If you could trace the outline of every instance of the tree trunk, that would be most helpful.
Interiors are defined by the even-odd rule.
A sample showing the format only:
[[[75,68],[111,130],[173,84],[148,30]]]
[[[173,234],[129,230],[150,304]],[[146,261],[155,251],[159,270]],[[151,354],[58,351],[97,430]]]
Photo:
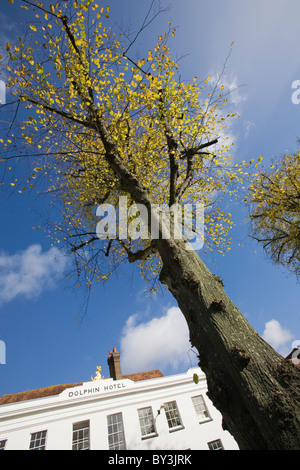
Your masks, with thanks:
[[[277,353],[258,335],[238,309],[224,292],[222,280],[212,274],[194,251],[187,250],[184,241],[175,240],[159,240],[158,249],[162,259],[163,265],[159,280],[165,284],[176,299],[188,325],[191,343],[199,352],[199,365],[207,377],[208,395],[223,417],[223,428],[229,431],[237,442],[241,450],[300,450],[300,370]]]

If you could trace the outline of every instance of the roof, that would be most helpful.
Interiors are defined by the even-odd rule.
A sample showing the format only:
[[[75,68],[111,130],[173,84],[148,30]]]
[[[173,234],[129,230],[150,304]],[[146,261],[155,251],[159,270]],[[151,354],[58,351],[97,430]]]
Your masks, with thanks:
[[[8,404],[23,401],[55,395],[59,394],[63,391],[68,388],[82,385],[82,383],[75,383],[73,384],[64,384],[51,386],[37,389],[29,391],[21,392],[15,394],[11,394],[3,395],[0,399],[0,405]]]
[[[165,376],[157,369],[150,371],[132,374],[126,375],[122,375],[123,380],[124,379],[127,378],[133,381],[138,381],[147,380]]]
[[[286,360],[292,363],[297,367],[300,368],[300,363],[299,361],[300,357],[300,352],[299,348],[294,348],[288,355],[285,359]]]
[[[83,385],[83,381],[79,383],[67,384],[56,385],[29,391],[21,392],[20,393],[3,395],[0,399],[0,405],[3,405],[23,401],[46,397],[56,395],[58,395],[68,388],[79,386]],[[122,379],[129,379],[133,381],[139,381],[162,377],[164,375],[157,369],[149,371],[126,375],[122,375]]]

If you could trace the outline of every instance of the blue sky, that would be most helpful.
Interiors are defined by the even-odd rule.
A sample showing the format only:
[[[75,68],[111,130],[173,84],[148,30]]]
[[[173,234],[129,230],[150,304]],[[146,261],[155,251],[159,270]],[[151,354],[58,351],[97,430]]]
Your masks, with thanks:
[[[135,267],[129,266],[124,275],[118,274],[106,286],[96,285],[84,318],[79,317],[84,301],[84,292],[70,286],[64,277],[68,269],[67,259],[62,258],[43,230],[32,230],[33,226],[42,225],[41,214],[48,209],[46,201],[33,193],[8,195],[2,186],[0,200],[0,340],[6,344],[6,364],[0,364],[0,395],[57,384],[87,381],[95,372],[96,366],[101,365],[104,376],[108,376],[107,358],[109,350],[115,346],[121,353],[121,363],[124,374],[157,368],[166,374],[181,372],[196,364],[195,353],[191,351],[185,324],[173,298],[168,294],[149,297]],[[138,40],[132,53],[141,54],[152,46],[170,21],[178,28],[171,46],[175,58],[180,57],[182,78],[201,78],[219,73],[234,41],[223,79],[225,87],[229,90],[236,89],[231,96],[231,110],[241,112],[241,117],[230,131],[236,142],[235,156],[239,161],[264,156],[264,165],[268,167],[272,158],[297,149],[297,139],[300,135],[300,106],[292,103],[292,82],[300,79],[300,62],[298,53],[300,9],[299,0],[225,0],[185,0],[174,0],[170,2],[163,0],[161,6],[172,5],[168,13],[162,14]],[[248,237],[247,209],[240,203],[231,208],[237,225],[232,234],[234,239],[233,249],[224,257],[214,253],[203,258],[212,271],[223,278],[226,291],[257,331],[262,335],[282,354],[287,354],[291,349],[292,342],[300,338],[299,287],[295,279],[282,269],[272,265],[258,245]],[[111,25],[131,25],[132,31],[142,22],[151,2],[135,0],[110,0]],[[0,12],[0,33],[2,48],[6,41],[13,42],[22,21],[26,20],[17,0],[13,6],[2,0]],[[5,113],[0,108],[1,120],[5,120]]]

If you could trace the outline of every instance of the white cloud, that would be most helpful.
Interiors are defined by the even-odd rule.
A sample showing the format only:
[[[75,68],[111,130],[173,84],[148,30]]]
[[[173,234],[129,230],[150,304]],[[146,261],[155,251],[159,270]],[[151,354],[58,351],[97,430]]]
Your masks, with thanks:
[[[236,106],[240,105],[243,102],[247,101],[247,97],[246,93],[242,90],[243,84],[240,84],[237,76],[233,76],[223,75],[211,74],[209,82],[211,86],[212,90],[216,95],[220,93],[230,101],[230,103]]]
[[[252,128],[256,126],[255,125],[253,122],[249,121],[245,121],[243,124],[244,127],[245,137],[248,137]]]
[[[23,296],[26,298],[34,298],[40,295],[43,290],[48,290],[54,288],[58,279],[61,277],[66,267],[67,259],[60,252],[57,248],[51,248],[43,253],[40,245],[32,245],[23,251],[13,254],[7,254],[0,251],[0,303],[8,302],[18,297]]]
[[[281,324],[277,320],[273,319],[265,323],[265,328],[263,333],[263,337],[274,349],[283,354],[290,352],[291,346],[286,344],[292,340],[292,336],[291,332],[287,329],[281,326]]]
[[[227,91],[228,95],[229,94],[228,96],[232,104],[236,106],[245,101],[247,101],[247,97],[245,93],[242,93],[241,89],[243,85],[238,84],[238,79],[237,77],[233,77],[230,79],[221,77],[221,82],[220,82],[224,87],[225,95]]]
[[[191,365],[190,359],[193,359],[194,354],[190,351],[191,347],[187,325],[182,313],[178,307],[170,307],[163,316],[153,318],[147,322],[142,323],[138,323],[139,315],[133,315],[129,317],[123,330],[121,340],[121,347],[122,369],[123,373],[132,373],[155,369],[162,369],[170,366],[174,371],[181,367],[188,369]]]

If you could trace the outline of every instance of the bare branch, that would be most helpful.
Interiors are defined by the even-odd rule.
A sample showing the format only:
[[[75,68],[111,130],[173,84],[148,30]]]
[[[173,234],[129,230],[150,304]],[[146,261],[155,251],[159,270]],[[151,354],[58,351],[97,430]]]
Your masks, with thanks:
[[[163,12],[168,11],[169,7],[165,9],[163,9],[159,8],[158,12],[156,13],[149,19],[151,12],[152,11],[154,6],[155,0],[152,0],[152,1],[146,16],[139,30],[125,51],[123,55],[128,58],[127,54],[129,50],[137,40],[140,35],[144,30],[145,29]]]
[[[75,252],[97,240],[98,240],[98,237],[92,237],[92,238],[78,245],[74,245],[70,243],[71,248],[71,252]]]

